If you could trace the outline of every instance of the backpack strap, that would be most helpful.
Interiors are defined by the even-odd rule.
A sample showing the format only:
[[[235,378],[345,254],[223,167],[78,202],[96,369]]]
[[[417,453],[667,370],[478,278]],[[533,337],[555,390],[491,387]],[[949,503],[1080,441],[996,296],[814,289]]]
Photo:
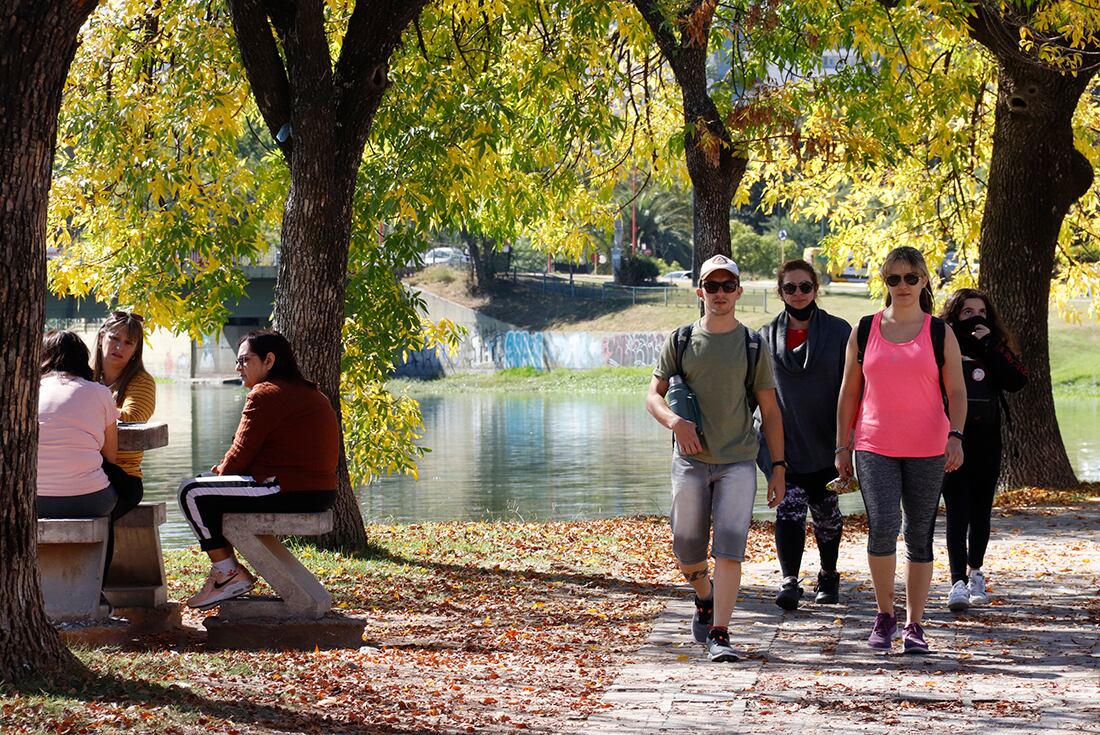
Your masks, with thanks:
[[[683,376],[683,357],[689,344],[693,329],[693,324],[688,324],[677,328],[674,333],[675,337],[676,360],[675,364],[676,370],[676,375]]]
[[[945,362],[944,350],[946,329],[946,323],[942,320],[933,316],[931,319],[930,331],[932,344],[937,365],[941,369]]]
[[[755,411],[757,405],[754,390],[756,368],[758,364],[762,341],[760,333],[745,326],[746,356],[747,364],[745,376],[745,389],[750,412]]]
[[[860,365],[862,365],[866,348],[873,322],[874,315],[867,315],[860,319],[857,329],[857,345],[858,349],[857,358]]]

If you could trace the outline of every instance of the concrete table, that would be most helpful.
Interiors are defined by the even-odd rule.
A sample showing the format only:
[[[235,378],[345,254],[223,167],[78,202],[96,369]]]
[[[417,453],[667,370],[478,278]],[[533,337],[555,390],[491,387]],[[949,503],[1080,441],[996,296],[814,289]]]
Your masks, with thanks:
[[[122,451],[142,451],[167,446],[168,442],[168,427],[165,422],[157,421],[149,422],[119,422],[118,427],[118,449]]]

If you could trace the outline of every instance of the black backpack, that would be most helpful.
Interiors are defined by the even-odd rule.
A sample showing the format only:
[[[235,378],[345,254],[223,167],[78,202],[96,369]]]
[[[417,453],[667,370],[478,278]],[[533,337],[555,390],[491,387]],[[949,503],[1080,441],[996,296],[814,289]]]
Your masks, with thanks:
[[[761,338],[759,333],[745,326],[746,353],[747,365],[745,380],[745,388],[750,414],[756,410],[757,404],[752,386],[755,381],[755,373],[761,347]],[[683,368],[682,361],[693,331],[693,324],[687,324],[676,329],[675,334],[676,358],[676,374],[683,377]]]
[[[942,368],[945,362],[944,351],[946,328],[946,322],[936,317],[932,317],[930,326],[931,338],[936,363],[939,369],[939,382],[945,413],[947,412],[948,404],[946,392],[942,376]],[[858,363],[862,366],[866,347],[873,323],[874,315],[867,315],[860,319],[857,330]]]

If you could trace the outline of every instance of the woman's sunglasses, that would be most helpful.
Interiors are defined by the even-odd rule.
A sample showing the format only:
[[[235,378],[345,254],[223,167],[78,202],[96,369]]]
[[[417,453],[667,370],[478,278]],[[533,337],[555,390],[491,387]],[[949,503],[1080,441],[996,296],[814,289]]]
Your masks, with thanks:
[[[803,281],[796,285],[796,284],[788,282],[783,284],[781,288],[783,292],[788,295],[792,295],[799,291],[804,294],[809,294],[814,290],[814,286],[812,282],[807,280],[808,281]]]
[[[701,283],[701,287],[709,294],[715,294],[720,290],[726,293],[731,293],[735,291],[739,288],[739,283],[734,280],[728,280],[726,281],[705,281]]]
[[[895,287],[899,285],[903,278],[908,285],[913,286],[917,285],[922,277],[914,273],[908,273],[903,276],[897,274],[893,274],[886,276],[885,281],[889,287]]]

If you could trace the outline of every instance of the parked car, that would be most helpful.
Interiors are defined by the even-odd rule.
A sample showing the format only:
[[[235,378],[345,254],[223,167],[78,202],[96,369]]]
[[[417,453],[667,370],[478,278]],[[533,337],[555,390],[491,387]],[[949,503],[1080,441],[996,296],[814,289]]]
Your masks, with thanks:
[[[467,254],[460,250],[453,247],[441,246],[429,250],[424,254],[423,262],[425,266],[440,264],[456,266],[460,266],[469,262],[469,258]]]
[[[690,284],[692,278],[692,274],[690,270],[677,270],[673,271],[670,271],[659,277],[660,281],[672,283],[686,283]]]

